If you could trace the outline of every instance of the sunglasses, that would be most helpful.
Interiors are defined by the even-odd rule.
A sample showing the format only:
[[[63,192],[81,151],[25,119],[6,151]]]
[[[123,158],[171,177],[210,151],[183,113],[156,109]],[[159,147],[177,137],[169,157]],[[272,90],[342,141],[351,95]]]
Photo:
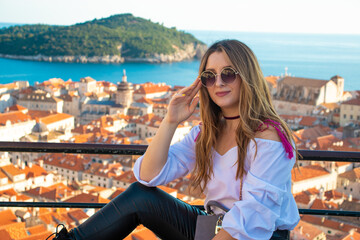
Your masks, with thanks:
[[[226,67],[222,69],[220,74],[217,74],[216,74],[209,70],[203,71],[200,76],[201,81],[203,86],[205,87],[209,87],[213,86],[216,81],[216,79],[217,75],[220,75],[221,77],[222,82],[226,84],[229,84],[235,81],[237,73],[238,75],[239,73],[240,72],[236,72],[233,68],[229,67]]]

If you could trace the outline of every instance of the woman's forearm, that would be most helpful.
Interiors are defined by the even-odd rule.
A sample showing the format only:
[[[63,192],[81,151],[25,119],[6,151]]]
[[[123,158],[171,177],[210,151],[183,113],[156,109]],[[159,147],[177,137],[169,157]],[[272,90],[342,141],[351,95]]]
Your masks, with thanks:
[[[151,142],[148,147],[145,153],[141,164],[140,171],[140,178],[143,180],[148,182],[158,175],[161,170],[167,161],[168,153],[171,141],[178,125],[179,124],[169,122],[165,116],[156,134]]]

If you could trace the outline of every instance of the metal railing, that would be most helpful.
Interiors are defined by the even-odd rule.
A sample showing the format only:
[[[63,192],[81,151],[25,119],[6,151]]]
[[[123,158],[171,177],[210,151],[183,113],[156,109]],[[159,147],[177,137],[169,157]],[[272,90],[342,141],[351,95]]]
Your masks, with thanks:
[[[147,145],[127,145],[105,144],[88,144],[66,143],[48,143],[10,142],[0,142],[0,152],[27,152],[50,153],[61,153],[84,154],[102,154],[125,155],[142,155],[146,151]],[[305,150],[298,150],[301,156],[300,160],[317,161],[353,162],[360,163],[360,152],[338,151],[327,151]],[[59,208],[101,208],[106,204],[100,203],[77,203],[55,202],[0,202],[0,207],[36,207]],[[351,211],[304,209],[299,209],[300,214],[316,215],[335,216],[360,217],[360,212],[356,211]],[[203,206],[197,205],[196,206],[203,210]]]

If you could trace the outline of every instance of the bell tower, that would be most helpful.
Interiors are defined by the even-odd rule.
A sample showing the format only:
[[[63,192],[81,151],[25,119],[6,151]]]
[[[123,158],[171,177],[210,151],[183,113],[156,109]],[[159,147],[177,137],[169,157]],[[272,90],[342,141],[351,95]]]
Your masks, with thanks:
[[[116,104],[120,104],[124,106],[125,107],[129,107],[131,104],[133,100],[133,96],[134,88],[132,83],[127,82],[126,70],[124,68],[123,73],[122,80],[119,84],[118,82],[116,97]]]

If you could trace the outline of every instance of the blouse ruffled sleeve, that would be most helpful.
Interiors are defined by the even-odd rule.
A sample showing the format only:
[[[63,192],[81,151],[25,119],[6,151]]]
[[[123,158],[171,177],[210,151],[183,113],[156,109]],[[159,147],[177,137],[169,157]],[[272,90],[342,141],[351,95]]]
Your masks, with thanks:
[[[269,140],[261,139],[257,143],[257,153],[255,157],[255,144],[251,143],[248,152],[247,161],[250,161],[250,167],[243,179],[242,196],[242,200],[235,202],[232,208],[225,214],[223,222],[223,228],[233,237],[237,239],[270,239],[274,231],[278,229],[293,229],[297,224],[299,220],[299,215],[297,207],[291,192],[291,170],[295,162],[295,158],[288,159],[281,142],[277,142]]]
[[[186,176],[194,168],[195,162],[195,140],[198,135],[200,131],[200,127],[196,126],[180,141],[170,146],[166,163],[158,175],[148,182],[141,180],[140,175],[140,170],[143,156],[139,157],[135,163],[133,170],[135,176],[138,181],[144,185],[149,186],[154,186],[163,185],[168,183],[175,179]]]

